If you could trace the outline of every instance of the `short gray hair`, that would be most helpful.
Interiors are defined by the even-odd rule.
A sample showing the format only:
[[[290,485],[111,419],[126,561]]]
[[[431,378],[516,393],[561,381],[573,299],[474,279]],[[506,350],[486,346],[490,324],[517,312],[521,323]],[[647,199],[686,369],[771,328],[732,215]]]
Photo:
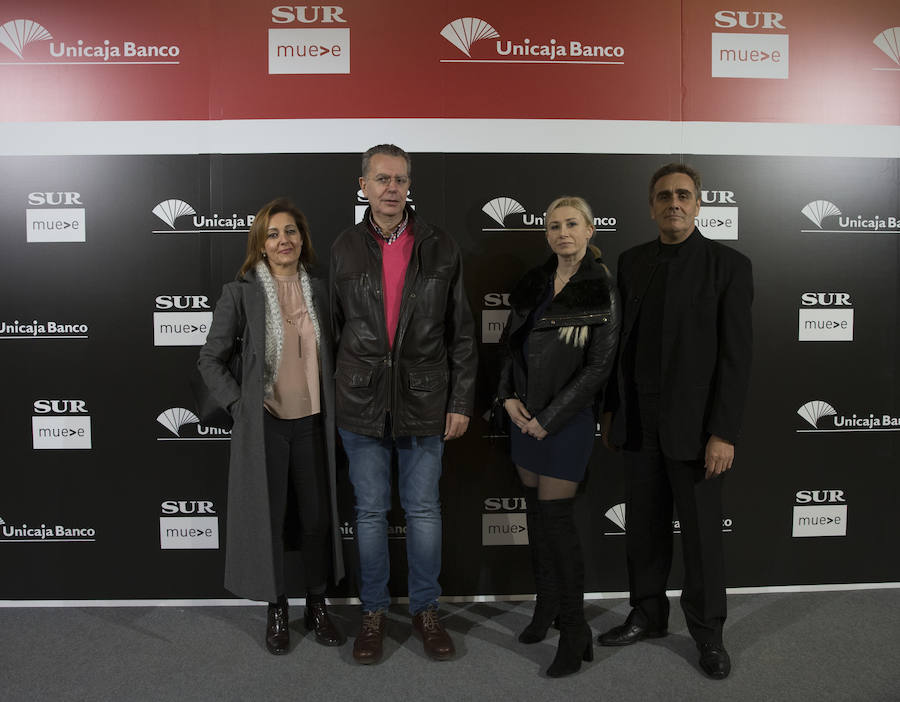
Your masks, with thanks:
[[[411,175],[411,160],[409,154],[399,147],[393,144],[380,144],[370,148],[363,154],[361,165],[361,174],[363,178],[367,177],[370,161],[373,156],[379,154],[394,157],[399,157],[405,159],[407,166],[407,175]]]

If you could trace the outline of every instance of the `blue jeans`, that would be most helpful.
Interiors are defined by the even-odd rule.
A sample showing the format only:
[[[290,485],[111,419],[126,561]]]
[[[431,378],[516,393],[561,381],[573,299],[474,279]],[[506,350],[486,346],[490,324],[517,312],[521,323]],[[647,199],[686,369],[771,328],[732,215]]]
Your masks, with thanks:
[[[387,525],[387,514],[391,506],[391,450],[397,449],[399,493],[407,524],[406,541],[409,571],[408,576],[409,612],[415,614],[430,606],[436,606],[441,592],[438,580],[441,568],[442,526],[439,491],[439,481],[442,469],[443,443],[440,436],[377,438],[339,429],[349,461],[349,473],[355,494],[357,523],[356,536],[360,558],[360,598],[365,612],[386,609],[390,603],[388,584],[390,572]]]

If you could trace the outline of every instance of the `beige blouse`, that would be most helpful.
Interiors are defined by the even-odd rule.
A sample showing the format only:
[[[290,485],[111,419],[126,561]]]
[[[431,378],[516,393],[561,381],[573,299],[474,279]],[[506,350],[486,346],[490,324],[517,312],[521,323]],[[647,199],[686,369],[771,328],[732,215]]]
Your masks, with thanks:
[[[284,337],[281,359],[272,397],[264,400],[264,406],[271,413],[280,419],[296,419],[306,417],[320,412],[319,363],[315,332],[302,291],[299,276],[279,276],[273,274],[283,319]]]

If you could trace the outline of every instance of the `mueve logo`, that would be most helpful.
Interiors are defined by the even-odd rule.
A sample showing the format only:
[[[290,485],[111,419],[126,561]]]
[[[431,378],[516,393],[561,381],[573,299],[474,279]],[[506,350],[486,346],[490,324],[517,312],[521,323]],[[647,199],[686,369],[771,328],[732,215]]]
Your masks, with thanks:
[[[153,313],[154,335],[154,346],[200,346],[204,344],[212,321],[213,314],[211,310],[208,297],[201,295],[160,295],[155,298],[155,307],[157,311]]]
[[[87,339],[89,329],[87,324],[79,323],[68,323],[46,320],[40,320],[34,319],[30,321],[21,322],[17,319],[12,321],[0,321],[0,339],[14,339],[18,340],[35,339]]]
[[[96,530],[92,527],[74,527],[61,524],[50,524],[42,523],[38,526],[30,526],[27,522],[19,525],[7,524],[4,519],[0,516],[0,543],[49,543],[72,542],[96,542]]]
[[[824,489],[822,490],[801,490],[796,492],[793,510],[792,531],[792,537],[842,536],[846,536],[847,520],[847,507],[845,494],[843,490],[835,489]]]
[[[845,216],[837,205],[827,200],[816,200],[807,204],[801,209],[801,213],[816,225],[817,229],[801,229],[801,233],[871,233],[900,234],[900,217],[865,214],[857,214],[853,216]],[[837,217],[837,229],[824,229],[825,218]]]
[[[789,38],[788,34],[713,32],[711,36],[711,76],[723,78],[744,78],[787,79],[789,71]],[[719,10],[714,15],[715,26],[720,29],[785,30],[782,13],[769,11]]]
[[[85,242],[85,211],[79,192],[63,191],[65,192],[33,192],[28,194],[27,199],[29,207],[26,208],[26,242],[31,243],[62,242]]]
[[[499,227],[483,227],[482,232],[545,232],[546,211],[539,214],[529,213],[524,206],[513,197],[501,196],[492,199],[485,203],[481,210]],[[595,231],[606,232],[617,232],[617,218],[610,216],[600,216],[594,215],[594,222]]]
[[[801,296],[801,305],[799,313],[798,341],[853,341],[854,310],[851,304],[849,292],[804,292]]]
[[[900,417],[887,414],[877,415],[873,413],[845,415],[838,414],[837,410],[825,400],[813,400],[803,404],[796,413],[810,425],[813,429],[797,429],[796,433],[832,433],[865,432],[900,431]]]
[[[525,512],[526,506],[526,501],[524,497],[488,497],[483,500],[482,531],[482,542],[483,546],[506,545],[527,545],[529,539]]]
[[[246,214],[242,216],[234,213],[229,216],[220,216],[217,212],[210,216],[199,215],[190,204],[183,200],[177,199],[168,199],[159,203],[152,209],[152,213],[167,225],[170,229],[158,230],[152,230],[153,234],[167,234],[176,233],[198,234],[205,233],[210,234],[247,233],[255,218],[255,214]],[[176,220],[187,215],[192,215],[191,223],[194,228],[190,229],[176,229]]]
[[[84,400],[76,399],[38,399],[33,402],[32,430],[33,438],[33,449],[39,450],[48,449],[92,449],[91,420]]]
[[[509,300],[509,293],[490,292],[484,295],[483,300],[485,307],[482,311],[482,343],[489,344],[499,343],[503,332],[508,322],[510,313]]]
[[[230,440],[231,431],[202,425],[198,417],[190,410],[180,407],[173,407],[164,411],[157,416],[156,421],[171,434],[157,438],[157,441],[186,441],[209,440]]]
[[[350,28],[318,27],[314,28],[269,28],[268,33],[268,71],[269,75],[350,74]],[[344,8],[340,6],[277,6],[272,9],[272,23],[277,24],[299,23],[304,25],[317,24],[345,24],[349,21],[343,17]]]
[[[19,62],[1,62],[8,65],[13,64],[25,65],[32,63],[40,65],[48,63],[48,59],[58,59],[49,62],[62,65],[83,64],[113,65],[118,64],[151,65],[156,64],[169,65],[181,63],[177,59],[181,53],[179,45],[144,45],[131,41],[89,39],[79,38],[74,40],[53,42],[54,36],[43,26],[31,19],[15,19],[0,25],[0,42],[19,58]],[[32,59],[25,59],[25,46],[48,41],[47,52],[36,49],[29,51]]]
[[[701,208],[699,216],[695,218],[695,223],[700,229],[706,238],[718,240],[738,240],[738,209],[733,191],[719,190],[701,190]]]
[[[873,43],[892,61],[899,66],[896,68],[886,68],[878,67],[873,70],[879,70],[896,71],[900,70],[900,26],[886,29],[880,33],[873,39]]]
[[[555,38],[536,40],[530,37],[518,38],[514,41],[500,39],[498,31],[483,19],[472,17],[463,17],[448,23],[440,32],[441,36],[465,55],[466,59],[441,59],[441,63],[498,63],[511,62],[519,64],[545,64],[549,63],[566,64],[578,63],[587,64],[624,64],[625,48],[614,43],[599,42],[595,38],[582,36],[574,39],[559,40]],[[479,55],[486,58],[472,58],[473,45],[485,40]],[[492,52],[487,47],[493,47]]]
[[[209,500],[166,500],[161,503],[160,530],[160,546],[161,550],[178,549],[219,549],[218,519],[213,502]]]

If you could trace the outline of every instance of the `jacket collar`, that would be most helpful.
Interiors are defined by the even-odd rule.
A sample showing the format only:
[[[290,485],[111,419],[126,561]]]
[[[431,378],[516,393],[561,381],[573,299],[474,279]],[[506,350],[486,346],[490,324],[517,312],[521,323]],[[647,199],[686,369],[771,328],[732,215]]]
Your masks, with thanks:
[[[609,273],[600,256],[595,255],[592,250],[588,249],[577,270],[563,289],[553,300],[550,307],[576,308],[601,306],[609,303]],[[558,261],[556,254],[552,254],[543,264],[529,271],[516,287],[510,296],[511,306],[525,310],[533,309],[542,299],[557,269]]]

